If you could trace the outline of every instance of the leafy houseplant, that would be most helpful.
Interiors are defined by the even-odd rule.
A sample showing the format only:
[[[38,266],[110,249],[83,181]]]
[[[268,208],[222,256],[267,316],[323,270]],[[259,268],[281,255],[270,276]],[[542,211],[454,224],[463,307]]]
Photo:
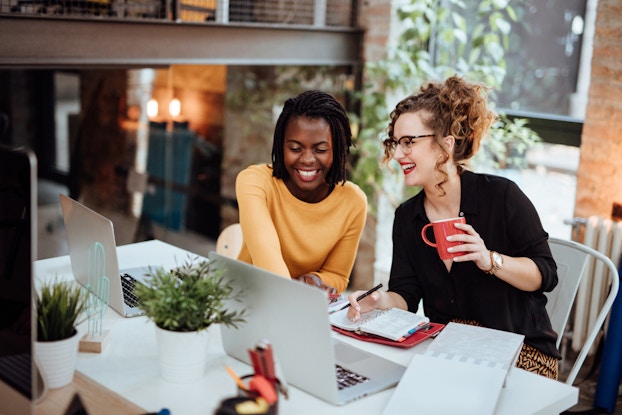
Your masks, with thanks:
[[[145,311],[147,317],[155,323],[158,360],[161,375],[165,380],[175,383],[190,383],[202,378],[206,367],[209,332],[207,328],[214,324],[221,324],[237,327],[237,323],[244,322],[243,316],[246,310],[227,311],[225,302],[229,300],[237,300],[240,293],[235,291],[231,282],[223,278],[224,270],[215,267],[208,260],[198,261],[189,259],[184,265],[170,271],[160,268],[149,277],[149,285],[138,285],[135,291],[141,309]]]
[[[76,328],[77,320],[83,309],[86,298],[80,287],[63,282],[51,282],[42,285],[36,299],[37,327],[37,340],[35,344],[35,357],[45,383],[48,388],[59,388],[71,383],[75,370],[76,360],[78,352],[79,336]]]
[[[224,308],[225,299],[236,298],[232,284],[223,278],[224,270],[213,267],[208,260],[198,261],[189,259],[184,265],[169,271],[162,268],[156,270],[149,278],[149,284],[137,285],[135,293],[139,300],[139,306],[156,325],[164,330],[183,332],[198,331],[206,329],[212,324],[222,324],[237,327],[237,323],[244,322],[243,311],[229,311]]]

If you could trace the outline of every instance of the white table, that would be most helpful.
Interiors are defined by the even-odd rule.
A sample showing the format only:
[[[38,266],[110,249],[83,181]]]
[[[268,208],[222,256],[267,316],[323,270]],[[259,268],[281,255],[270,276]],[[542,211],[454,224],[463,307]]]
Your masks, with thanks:
[[[225,365],[231,366],[240,376],[251,372],[250,366],[226,355],[222,346],[219,326],[212,326],[209,330],[210,334],[207,371],[202,381],[192,384],[177,385],[165,381],[159,376],[156,355],[155,331],[153,323],[145,317],[124,318],[109,308],[104,318],[103,325],[104,330],[110,330],[110,343],[101,354],[79,353],[76,369],[92,379],[146,410],[155,412],[168,407],[173,415],[195,414],[199,415],[213,414],[222,399],[236,395],[235,383],[226,372]],[[578,400],[578,389],[514,367],[511,372],[506,387],[501,394],[497,414],[502,415],[557,414],[575,405]],[[290,399],[280,399],[279,413],[300,415],[311,414],[381,414],[391,396],[394,388],[361,399],[343,406],[334,406],[295,388],[290,388]],[[118,247],[119,265],[121,269],[147,265],[159,265],[170,267],[183,263],[189,252],[156,240]],[[423,352],[427,346],[427,342],[410,349],[403,349],[363,342],[334,333],[343,340],[407,366],[414,354]],[[63,256],[35,262],[35,278],[41,280],[57,277],[64,279],[72,279],[69,257]],[[79,332],[87,332],[83,323],[79,328]]]

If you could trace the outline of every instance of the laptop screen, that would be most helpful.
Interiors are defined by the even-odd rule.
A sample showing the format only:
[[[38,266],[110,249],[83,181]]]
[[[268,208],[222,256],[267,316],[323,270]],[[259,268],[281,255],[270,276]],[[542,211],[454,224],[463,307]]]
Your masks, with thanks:
[[[229,310],[245,310],[245,323],[238,328],[224,326],[220,328],[223,346],[226,353],[246,363],[250,363],[248,350],[260,342],[269,341],[273,347],[275,359],[279,361],[284,375],[288,383],[333,404],[342,404],[379,391],[395,385],[405,371],[405,367],[379,356],[357,348],[333,338],[328,316],[328,295],[321,290],[298,281],[285,278],[254,266],[210,251],[209,258],[217,267],[225,268],[224,278],[231,281],[242,297],[240,301],[228,301],[226,305]],[[353,373],[366,380],[361,383],[351,384],[345,388],[338,388],[337,367],[340,373]]]

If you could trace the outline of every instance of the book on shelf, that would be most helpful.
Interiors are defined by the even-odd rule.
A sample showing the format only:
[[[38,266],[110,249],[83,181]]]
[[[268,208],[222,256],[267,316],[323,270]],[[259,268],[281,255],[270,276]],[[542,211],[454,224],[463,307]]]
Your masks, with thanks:
[[[424,353],[415,355],[393,393],[383,415],[399,413],[408,408],[417,408],[417,412],[433,415],[440,414],[459,413],[465,415],[491,415],[495,413],[499,397],[510,370],[515,364],[522,347],[524,336],[509,332],[451,322],[442,331],[430,344]],[[421,396],[427,397],[422,401]],[[419,392],[413,394],[414,389]]]
[[[347,316],[348,309],[340,310],[333,312],[329,314],[329,319],[332,326],[342,332],[351,332],[360,336],[377,336],[395,342],[403,342],[416,333],[430,328],[430,320],[426,317],[421,315],[397,308],[392,308],[385,310],[373,310],[363,313],[360,320],[356,322],[351,321]]]

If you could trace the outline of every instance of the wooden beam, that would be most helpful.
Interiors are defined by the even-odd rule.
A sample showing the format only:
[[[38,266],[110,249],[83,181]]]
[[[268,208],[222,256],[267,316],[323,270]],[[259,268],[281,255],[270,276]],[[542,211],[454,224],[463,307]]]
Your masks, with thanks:
[[[93,20],[82,20],[62,18],[42,18],[5,15],[0,15],[0,68],[61,68],[108,67],[155,67],[176,64],[274,65],[350,65],[362,62],[361,49],[363,33],[361,29],[299,26],[245,24],[193,23]]]

